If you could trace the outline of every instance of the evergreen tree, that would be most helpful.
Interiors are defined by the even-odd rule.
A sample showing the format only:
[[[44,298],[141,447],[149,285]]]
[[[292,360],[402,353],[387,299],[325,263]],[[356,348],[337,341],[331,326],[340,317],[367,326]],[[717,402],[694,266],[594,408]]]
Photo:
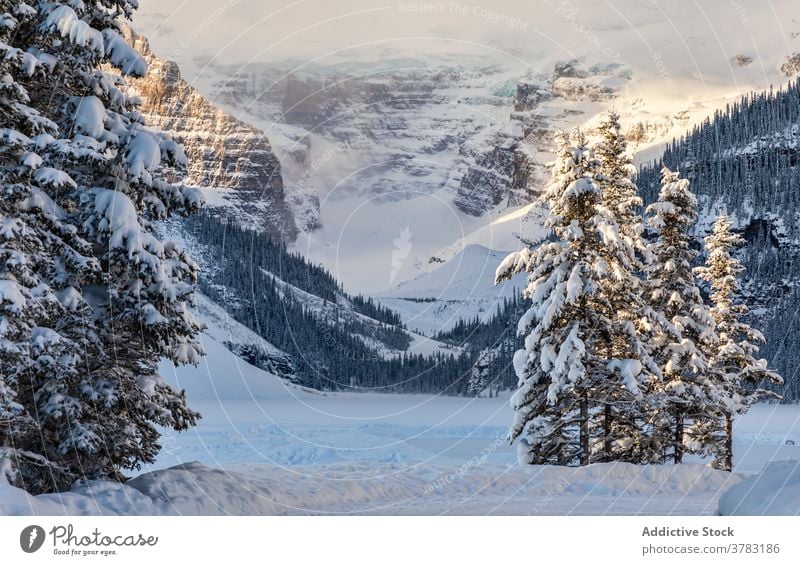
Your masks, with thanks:
[[[601,208],[618,228],[619,237],[607,237],[603,249],[603,256],[607,264],[608,275],[599,281],[600,291],[609,302],[614,331],[609,357],[619,360],[612,365],[613,370],[620,371],[635,366],[647,376],[648,388],[660,377],[660,369],[650,354],[650,344],[657,333],[664,330],[664,319],[650,307],[641,276],[645,262],[649,257],[643,235],[644,229],[642,217],[639,212],[642,202],[632,176],[635,172],[617,114],[611,111],[598,129],[599,141],[594,147],[598,164],[594,175],[601,192]],[[621,460],[636,462],[652,462],[660,458],[661,447],[654,443],[647,426],[652,410],[646,403],[647,398],[632,403],[624,389],[611,386],[604,395],[602,461]]]
[[[81,252],[86,252],[88,245],[73,234],[56,205],[38,185],[43,176],[39,169],[43,161],[30,148],[33,136],[52,134],[57,126],[31,106],[28,92],[17,79],[42,80],[46,71],[36,56],[9,44],[20,29],[20,21],[30,16],[30,6],[13,2],[0,2],[0,73],[4,78],[0,91],[0,223],[0,471],[10,480],[18,480],[16,461],[23,461],[37,468],[44,468],[40,456],[23,448],[21,440],[35,431],[35,420],[23,404],[28,375],[35,371],[57,378],[60,372],[59,363],[41,359],[32,350],[35,343],[34,333],[44,337],[38,329],[58,322],[66,327],[71,323],[58,298],[58,288],[47,284],[47,278],[53,276],[59,263],[74,266],[78,263],[89,264]],[[63,359],[64,365],[71,366],[71,360]]]
[[[525,346],[514,355],[514,365],[520,384],[510,401],[516,413],[510,433],[511,442],[524,435],[520,445],[521,455],[530,463],[589,464],[593,451],[603,451],[592,444],[598,430],[597,419],[606,404],[632,405],[641,399],[642,380],[648,375],[634,354],[635,344],[631,343],[622,357],[612,358],[615,339],[620,333],[609,298],[603,291],[605,278],[618,276],[609,260],[609,250],[622,242],[616,224],[601,205],[601,191],[594,179],[597,163],[582,134],[577,130],[569,141],[564,135],[559,140],[551,181],[539,201],[550,211],[545,222],[557,240],[544,242],[535,249],[526,248],[507,257],[498,268],[496,280],[503,281],[524,270],[530,273],[524,295],[532,300],[530,307],[519,321],[518,332],[525,337]],[[603,434],[599,443],[604,446],[607,438]]]
[[[594,149],[599,164],[596,174],[596,180],[601,189],[603,205],[617,222],[621,236],[640,260],[647,257],[647,246],[644,240],[644,223],[640,210],[643,204],[638,188],[633,180],[636,170],[631,157],[627,150],[627,142],[622,132],[618,114],[612,110],[601,123],[597,131],[599,140]]]
[[[0,180],[2,184],[0,274],[0,449],[7,478],[33,492],[60,490],[79,477],[121,477],[122,470],[153,461],[159,448],[157,425],[185,429],[199,416],[187,408],[184,394],[168,387],[157,374],[157,364],[163,356],[177,363],[196,363],[202,352],[195,339],[200,326],[189,311],[197,267],[180,247],[154,236],[154,222],[175,213],[190,213],[200,205],[199,192],[167,183],[162,176],[167,169],[184,165],[182,149],[161,133],[145,128],[135,102],[125,94],[124,75],[143,76],[147,65],[121,38],[117,17],[130,17],[138,3],[133,0],[65,2],[27,1],[1,3],[0,45],[3,80],[0,90]]]
[[[469,380],[467,387],[467,395],[478,397],[489,385],[489,378],[491,373],[492,365],[495,359],[499,354],[499,348],[485,349],[479,353],[476,360],[471,369]]]
[[[655,202],[660,188],[659,178],[662,162],[673,170],[680,170],[690,182],[692,189],[705,205],[703,216],[716,216],[714,207],[722,206],[739,220],[747,244],[737,255],[746,269],[741,282],[750,292],[749,300],[759,303],[743,318],[753,327],[763,332],[766,342],[759,353],[770,360],[771,368],[787,378],[780,390],[784,403],[800,400],[800,356],[793,353],[800,350],[800,319],[794,315],[800,304],[800,264],[795,243],[800,235],[800,227],[796,220],[800,205],[800,176],[797,171],[800,155],[797,150],[798,124],[800,120],[800,82],[793,80],[782,88],[752,93],[733,102],[690,130],[686,135],[668,145],[659,160],[641,168],[635,179],[647,203]]]
[[[487,387],[487,368],[477,363],[472,368],[470,374],[467,391],[467,395],[475,397],[479,396]]]
[[[755,357],[764,341],[763,335],[742,320],[749,310],[742,300],[738,277],[744,270],[740,261],[732,255],[734,250],[746,243],[742,237],[731,231],[731,222],[728,216],[720,215],[715,222],[712,233],[705,239],[708,255],[705,265],[696,269],[697,274],[711,286],[711,314],[716,324],[718,340],[714,345],[711,361],[720,377],[718,405],[715,412],[723,414],[725,430],[720,430],[716,419],[709,422],[702,418],[698,423],[704,435],[703,442],[712,444],[716,467],[731,471],[732,467],[733,432],[732,427],[734,415],[745,413],[750,404],[770,396],[778,396],[761,388],[764,383],[781,384],[783,380],[775,372],[768,370],[766,360]]]
[[[689,188],[689,182],[665,167],[662,171],[662,186],[658,201],[648,207],[649,225],[658,233],[658,239],[651,247],[653,260],[646,269],[649,296],[654,309],[664,315],[672,331],[659,334],[654,341],[654,355],[658,361],[663,375],[662,383],[650,393],[652,401],[664,409],[658,413],[655,438],[657,443],[668,445],[671,435],[672,453],[675,463],[681,462],[684,452],[686,420],[702,416],[717,394],[713,367],[705,354],[715,341],[714,323],[708,308],[704,303],[692,270],[692,263],[699,253],[692,246],[690,231],[696,217],[697,200]]]

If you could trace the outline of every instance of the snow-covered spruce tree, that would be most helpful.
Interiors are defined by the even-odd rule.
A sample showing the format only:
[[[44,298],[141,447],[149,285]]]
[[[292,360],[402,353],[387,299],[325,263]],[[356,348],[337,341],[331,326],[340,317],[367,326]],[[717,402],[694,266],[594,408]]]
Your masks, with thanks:
[[[718,339],[712,350],[711,361],[721,376],[719,406],[724,416],[724,430],[718,430],[716,418],[710,422],[698,421],[699,432],[708,436],[701,439],[703,443],[711,443],[715,457],[714,465],[720,469],[732,470],[733,443],[733,416],[746,412],[752,403],[776,395],[762,388],[764,382],[778,385],[783,382],[778,374],[768,369],[766,359],[756,359],[760,344],[764,343],[763,335],[742,320],[749,310],[743,301],[737,277],[745,270],[740,261],[733,256],[735,249],[744,245],[745,241],[741,236],[731,231],[731,222],[729,216],[721,215],[715,221],[712,233],[705,238],[707,258],[704,266],[695,269],[698,276],[707,282],[711,289],[711,314],[715,322]]]
[[[632,353],[637,347],[633,342],[621,358],[611,357],[616,337],[620,335],[608,296],[602,291],[604,278],[617,276],[608,260],[610,248],[622,241],[616,225],[600,205],[601,193],[594,179],[596,163],[583,135],[577,131],[571,139],[560,136],[550,183],[541,196],[540,203],[548,209],[546,224],[553,232],[556,241],[546,241],[534,249],[526,248],[508,256],[498,268],[495,281],[506,280],[522,270],[530,273],[524,295],[532,300],[530,307],[519,321],[518,332],[525,337],[525,348],[516,352],[513,360],[520,386],[510,400],[516,416],[509,434],[512,442],[524,435],[519,444],[522,458],[533,464],[587,464],[591,461],[593,439],[599,428],[597,422],[605,404],[632,405],[641,397],[642,380],[648,376]],[[599,443],[605,445],[605,435]]]
[[[17,2],[0,2],[0,73],[4,78],[0,86],[0,471],[7,480],[24,484],[34,491],[46,490],[54,482],[62,484],[72,477],[63,465],[55,463],[32,444],[34,438],[51,439],[50,429],[41,427],[33,396],[37,385],[47,381],[54,390],[75,377],[78,359],[76,353],[85,343],[81,319],[84,309],[64,307],[72,299],[71,286],[97,282],[100,278],[99,263],[91,257],[91,247],[68,221],[64,212],[49,195],[50,191],[64,188],[55,169],[46,166],[34,149],[37,141],[57,133],[57,125],[33,107],[24,83],[46,80],[48,67],[38,53],[22,49],[12,44],[21,32],[21,23],[35,14],[31,6]],[[66,397],[60,405],[46,404],[43,409],[61,409],[66,417],[72,418],[74,405]]]
[[[143,75],[147,65],[119,36],[117,17],[131,17],[136,0],[0,2],[3,78],[0,94],[2,129],[0,144],[3,189],[0,268],[0,343],[2,348],[0,438],[8,478],[31,491],[59,490],[80,477],[121,477],[121,471],[153,460],[159,448],[156,424],[185,430],[199,416],[187,408],[184,394],[171,389],[157,374],[156,365],[163,356],[177,363],[195,363],[202,353],[195,339],[200,327],[186,306],[192,298],[197,268],[183,250],[154,236],[153,222],[175,213],[190,213],[200,205],[198,192],[164,182],[161,172],[186,160],[180,147],[160,133],[146,128],[126,92],[122,74]]]
[[[719,396],[718,381],[706,354],[716,341],[714,323],[708,308],[704,303],[692,269],[692,262],[699,253],[692,248],[690,229],[696,218],[697,199],[690,190],[688,181],[665,167],[662,171],[661,188],[658,201],[647,208],[649,225],[658,233],[657,241],[650,246],[653,260],[646,268],[648,290],[653,308],[663,314],[678,334],[663,333],[654,340],[654,356],[661,367],[663,378],[661,385],[650,393],[651,401],[662,406],[656,425],[658,443],[672,444],[672,456],[675,462],[681,462],[685,449],[685,421],[705,415]]]
[[[470,375],[467,387],[467,395],[475,397],[479,396],[488,387],[488,376],[490,364],[492,360],[491,350],[482,351],[470,371]]]
[[[594,173],[595,180],[601,191],[600,207],[618,228],[619,237],[607,237],[603,251],[610,275],[600,280],[600,289],[611,305],[615,331],[609,356],[618,360],[611,366],[616,371],[636,365],[637,371],[646,370],[648,388],[652,388],[661,375],[659,367],[650,354],[650,344],[657,333],[666,331],[666,322],[650,305],[642,278],[644,267],[650,257],[643,237],[644,227],[641,211],[642,201],[632,177],[635,172],[617,114],[611,111],[597,130],[599,140],[593,147],[598,163]],[[662,449],[651,432],[651,417],[655,407],[648,405],[648,395],[636,402],[625,401],[627,394],[621,389],[611,387],[605,395],[602,432],[603,442],[601,459],[648,463],[660,460]]]
[[[602,191],[602,203],[618,223],[620,234],[634,251],[640,264],[648,255],[648,249],[643,236],[645,230],[641,210],[643,202],[633,178],[636,170],[631,157],[627,150],[627,142],[621,128],[619,115],[612,110],[596,129],[599,140],[593,148],[599,164],[596,174],[596,180]],[[641,265],[634,263],[640,269]]]

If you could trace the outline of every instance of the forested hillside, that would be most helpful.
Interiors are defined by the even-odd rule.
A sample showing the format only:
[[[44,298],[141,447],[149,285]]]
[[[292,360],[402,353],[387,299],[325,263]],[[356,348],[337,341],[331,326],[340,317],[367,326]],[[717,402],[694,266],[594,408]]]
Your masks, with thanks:
[[[794,82],[785,89],[753,94],[719,112],[667,147],[663,157],[663,164],[684,173],[700,200],[701,216],[695,235],[699,238],[707,233],[710,221],[717,213],[726,212],[732,216],[735,229],[745,237],[748,245],[739,253],[745,267],[744,286],[752,307],[750,321],[764,332],[767,342],[761,351],[772,367],[785,378],[784,402],[800,399],[800,382],[796,376],[800,367],[800,338],[797,331],[800,302],[800,194],[800,170],[798,166],[798,143],[800,139],[800,83]],[[637,181],[647,203],[656,200],[662,160],[641,168]]]
[[[436,392],[477,395],[488,389],[495,391],[514,387],[515,379],[510,360],[516,345],[514,320],[521,308],[521,298],[508,299],[489,321],[463,321],[450,331],[432,338],[439,346],[433,350],[416,350],[410,347],[413,338],[395,312],[364,296],[347,294],[328,271],[297,254],[288,252],[284,244],[272,240],[268,235],[245,229],[219,214],[225,210],[203,212],[181,223],[182,228],[204,264],[199,282],[200,289],[213,300],[224,307],[232,317],[290,356],[291,364],[250,346],[240,351],[233,342],[227,345],[251,362],[302,385],[322,390],[377,390],[387,392]]]

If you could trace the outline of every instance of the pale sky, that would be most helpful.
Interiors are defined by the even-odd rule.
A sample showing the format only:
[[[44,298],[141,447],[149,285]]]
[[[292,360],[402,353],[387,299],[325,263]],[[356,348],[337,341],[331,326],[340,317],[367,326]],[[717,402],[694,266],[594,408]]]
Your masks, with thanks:
[[[357,50],[359,60],[367,54],[379,59],[393,53],[468,53],[523,61],[534,68],[541,57],[573,58],[584,57],[599,62],[617,60],[624,65],[664,73],[657,59],[664,58],[676,75],[687,76],[698,71],[696,61],[702,59],[704,68],[718,68],[729,75],[730,58],[742,52],[755,59],[768,53],[768,68],[757,70],[761,77],[772,76],[779,58],[797,49],[800,30],[795,0],[496,0],[424,2],[397,2],[377,0],[140,0],[141,8],[135,16],[134,27],[149,37],[158,56],[178,61],[188,79],[208,62],[242,65],[291,58],[324,62],[348,59]]]
[[[181,58],[188,51],[215,55],[225,62],[242,62],[246,60],[272,60],[288,56],[315,57],[352,45],[396,46],[402,49],[425,49],[420,38],[431,37],[490,44],[509,43],[509,39],[516,37],[516,43],[525,43],[527,34],[535,28],[533,17],[538,8],[552,10],[558,0],[526,0],[522,2],[488,2],[483,6],[470,2],[396,2],[376,0],[268,0],[140,0],[141,7],[133,25],[149,36],[163,56]]]

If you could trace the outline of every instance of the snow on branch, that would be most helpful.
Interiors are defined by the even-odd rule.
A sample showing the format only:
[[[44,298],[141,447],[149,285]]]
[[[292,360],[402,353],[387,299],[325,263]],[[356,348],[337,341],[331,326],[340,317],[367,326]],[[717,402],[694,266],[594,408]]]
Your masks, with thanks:
[[[49,14],[43,25],[46,30],[51,31],[55,30],[59,32],[63,38],[68,38],[70,42],[79,47],[87,47],[99,54],[104,54],[105,50],[104,47],[103,34],[86,22],[80,19],[71,7],[65,5],[61,5],[54,8]]]

